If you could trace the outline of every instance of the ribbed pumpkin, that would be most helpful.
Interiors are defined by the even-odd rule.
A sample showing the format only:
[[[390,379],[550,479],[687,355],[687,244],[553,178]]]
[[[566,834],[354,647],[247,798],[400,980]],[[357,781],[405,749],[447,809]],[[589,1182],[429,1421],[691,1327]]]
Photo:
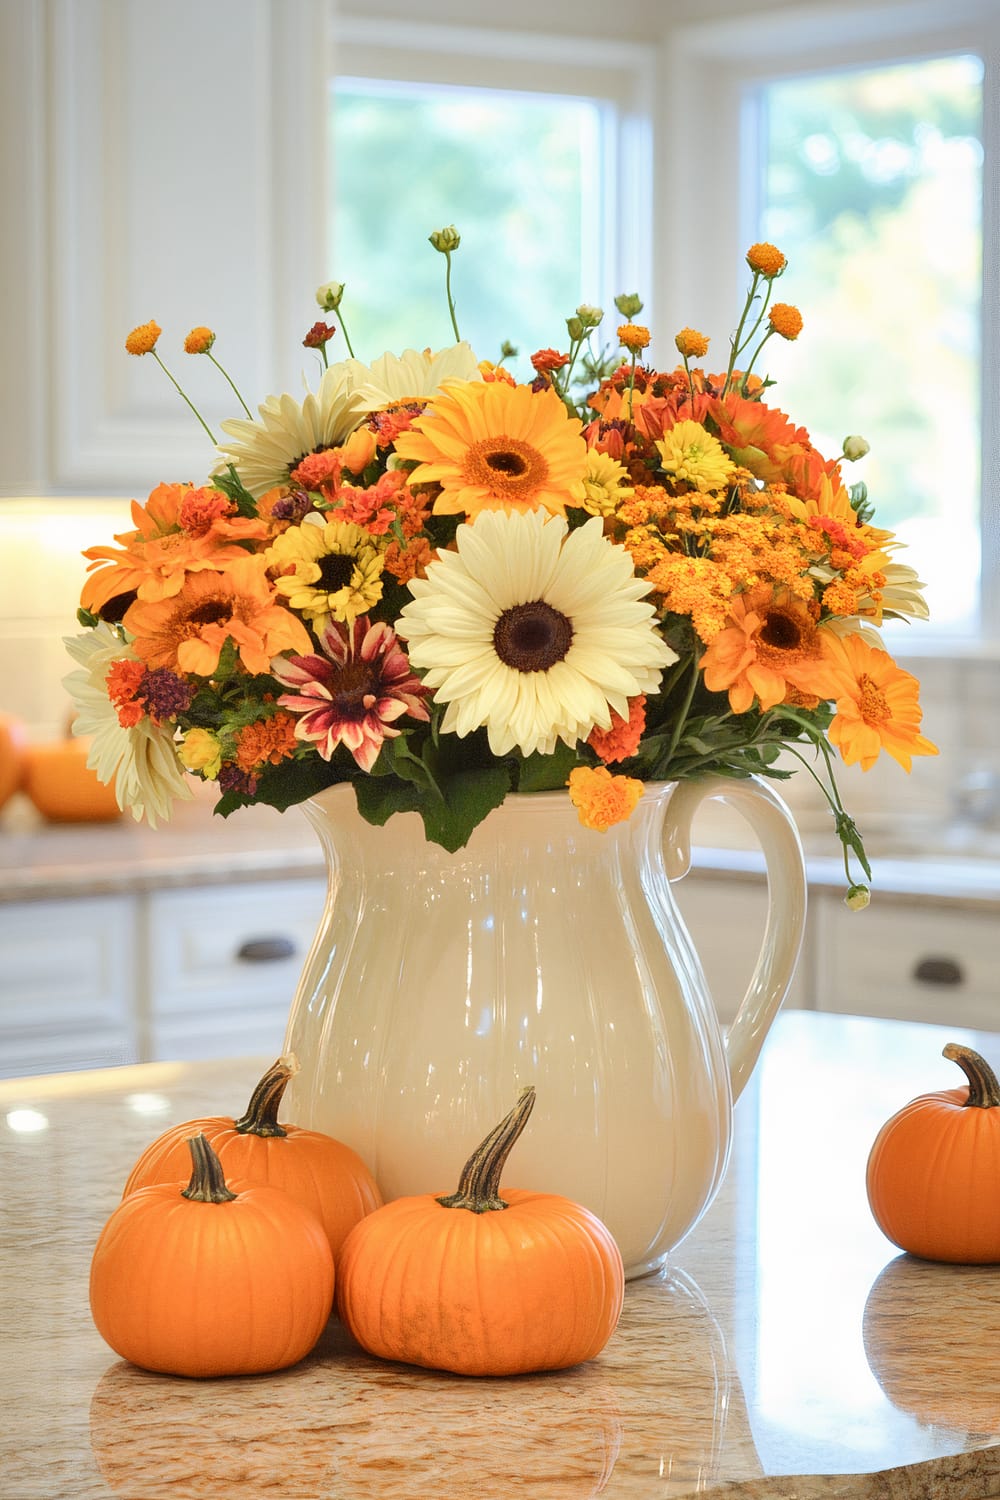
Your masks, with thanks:
[[[161,1373],[199,1377],[241,1375],[277,1370],[298,1362],[314,1347],[329,1317],[333,1299],[334,1265],[329,1243],[315,1215],[275,1188],[237,1182],[228,1187],[218,1160],[202,1134],[189,1141],[190,1181],[142,1187],[119,1204],[99,1236],[90,1268],[90,1305],[96,1329],[116,1353],[140,1367]]]
[[[498,1191],[503,1166],[534,1105],[534,1088],[526,1088],[513,1109],[466,1162],[456,1194],[440,1197],[428,1193],[396,1199],[361,1221],[346,1239],[338,1264],[338,1315],[365,1350],[383,1358],[468,1375],[503,1375],[569,1367],[599,1354],[617,1325],[623,1301],[624,1277],[621,1256],[609,1230],[589,1210],[561,1196],[521,1190]]]
[[[960,1065],[969,1081],[967,1086],[919,1095],[883,1125],[874,1143],[867,1166],[867,1193],[872,1212],[882,1231],[902,1249],[928,1260],[967,1264],[1000,1263],[1000,1085],[990,1065],[972,1048],[949,1042],[942,1054]]]
[[[370,1171],[355,1150],[329,1136],[290,1124],[279,1124],[277,1117],[284,1091],[299,1066],[292,1055],[279,1058],[257,1083],[244,1114],[239,1119],[217,1116],[190,1121],[167,1130],[148,1147],[134,1167],[126,1183],[123,1197],[149,1184],[179,1181],[187,1170],[189,1137],[204,1133],[228,1175],[283,1190],[320,1219],[335,1257],[354,1224],[382,1204],[382,1196]]]

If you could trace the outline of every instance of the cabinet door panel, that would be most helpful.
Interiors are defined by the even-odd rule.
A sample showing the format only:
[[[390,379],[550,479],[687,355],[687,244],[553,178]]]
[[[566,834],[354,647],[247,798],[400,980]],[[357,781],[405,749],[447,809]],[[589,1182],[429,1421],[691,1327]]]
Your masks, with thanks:
[[[293,881],[160,892],[149,898],[149,951],[150,961],[149,1018],[152,1058],[207,1056],[268,1050],[273,1036],[279,1048],[290,1002],[323,909],[325,890],[323,880]]]
[[[824,899],[816,911],[818,1007],[828,1010],[1000,1031],[1000,924],[992,916],[948,908],[881,906],[875,903],[863,913],[852,913],[839,903]]]
[[[5,1076],[136,1061],[135,1026],[135,903],[131,897],[108,897],[17,903],[0,906],[0,1072]]]

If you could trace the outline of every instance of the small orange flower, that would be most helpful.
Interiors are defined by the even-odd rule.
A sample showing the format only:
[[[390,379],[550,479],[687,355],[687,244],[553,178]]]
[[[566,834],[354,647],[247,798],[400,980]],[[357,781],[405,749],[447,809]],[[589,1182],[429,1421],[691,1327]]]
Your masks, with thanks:
[[[204,326],[197,326],[188,333],[184,343],[185,352],[192,354],[206,354],[211,350],[216,338],[215,332]]]
[[[626,323],[619,326],[617,331],[620,344],[633,353],[639,352],[648,346],[651,338],[650,331],[643,326],[630,323]]]
[[[578,811],[580,823],[596,831],[605,832],[613,825],[625,821],[630,817],[643,793],[643,783],[633,778],[612,775],[604,766],[598,768],[578,767],[571,772],[567,783],[571,800]]]
[[[569,361],[569,354],[563,354],[552,348],[537,350],[531,357],[530,362],[538,374],[549,373],[566,365]]]
[[[153,320],[136,327],[130,332],[125,341],[125,347],[128,353],[139,356],[152,352],[162,331],[161,327]]]
[[[675,336],[675,344],[683,358],[703,358],[707,353],[709,342],[709,338],[693,328],[685,327]]]
[[[644,694],[629,700],[629,717],[626,721],[615,710],[611,709],[612,725],[607,731],[595,726],[586,742],[606,764],[627,760],[636,753],[645,727],[645,710],[646,698]]]
[[[909,773],[913,755],[936,755],[939,749],[919,732],[922,715],[918,700],[919,686],[917,679],[899,667],[887,652],[869,645],[859,633],[842,638],[828,631],[823,632],[823,651],[833,673],[836,714],[827,733],[831,743],[838,747],[847,766],[860,762],[863,772],[870,769],[883,749]]]
[[[747,262],[751,269],[770,280],[781,273],[787,264],[787,259],[777,247],[767,242],[760,242],[752,245],[746,255]]]
[[[803,318],[798,309],[791,304],[775,303],[769,310],[768,318],[772,329],[782,337],[790,341],[797,338],[803,327]]]

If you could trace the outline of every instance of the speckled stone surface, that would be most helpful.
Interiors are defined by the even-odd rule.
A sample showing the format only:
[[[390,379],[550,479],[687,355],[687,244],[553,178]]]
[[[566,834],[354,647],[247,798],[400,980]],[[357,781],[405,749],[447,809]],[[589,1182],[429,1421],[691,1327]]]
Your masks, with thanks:
[[[519,1379],[464,1379],[376,1361],[362,1354],[334,1321],[309,1359],[280,1375],[200,1382],[149,1375],[118,1360],[91,1325],[86,1297],[90,1251],[138,1152],[167,1124],[240,1107],[266,1059],[150,1066],[0,1083],[0,1175],[3,1222],[0,1262],[0,1495],[6,1500],[90,1500],[117,1495],[136,1500],[321,1500],[449,1500],[453,1497],[656,1500],[704,1493],[781,1500],[961,1500],[1000,1495],[1000,1269],[940,1267],[902,1257],[872,1222],[864,1195],[864,1161],[879,1124],[915,1093],[956,1082],[940,1050],[948,1038],[966,1040],[1000,1065],[1000,1037],[840,1016],[791,1012],[779,1020],[736,1115],[736,1144],[723,1193],[663,1274],[628,1286],[622,1322],[601,1356],[585,1367]],[[516,1186],[516,1155],[505,1180]],[[466,1152],[456,1143],[456,1173]]]

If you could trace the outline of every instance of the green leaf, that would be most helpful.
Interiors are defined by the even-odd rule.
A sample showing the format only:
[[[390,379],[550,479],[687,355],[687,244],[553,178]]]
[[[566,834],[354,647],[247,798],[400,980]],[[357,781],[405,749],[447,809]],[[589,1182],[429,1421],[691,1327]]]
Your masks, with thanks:
[[[441,789],[443,796],[432,800],[425,797],[419,809],[422,817],[427,838],[452,852],[464,846],[476,826],[483,821],[490,811],[501,805],[510,789],[510,776],[503,766],[464,772],[443,782]]]
[[[235,468],[230,464],[225,471],[212,476],[212,485],[221,491],[236,504],[240,516],[257,517],[257,505],[254,498],[241,482]]]
[[[352,778],[354,767],[341,769],[317,756],[309,756],[301,759],[288,759],[263,773],[252,801],[264,803],[281,811],[298,804],[330,786]]]
[[[559,741],[554,751],[547,755],[535,753],[523,758],[516,773],[516,789],[520,792],[533,792],[565,788],[570,772],[581,762],[577,750]]]
[[[355,782],[356,801],[359,813],[366,821],[375,826],[383,826],[394,813],[418,810],[421,802],[421,789],[414,783],[403,782],[394,775],[382,774],[358,778]]]

